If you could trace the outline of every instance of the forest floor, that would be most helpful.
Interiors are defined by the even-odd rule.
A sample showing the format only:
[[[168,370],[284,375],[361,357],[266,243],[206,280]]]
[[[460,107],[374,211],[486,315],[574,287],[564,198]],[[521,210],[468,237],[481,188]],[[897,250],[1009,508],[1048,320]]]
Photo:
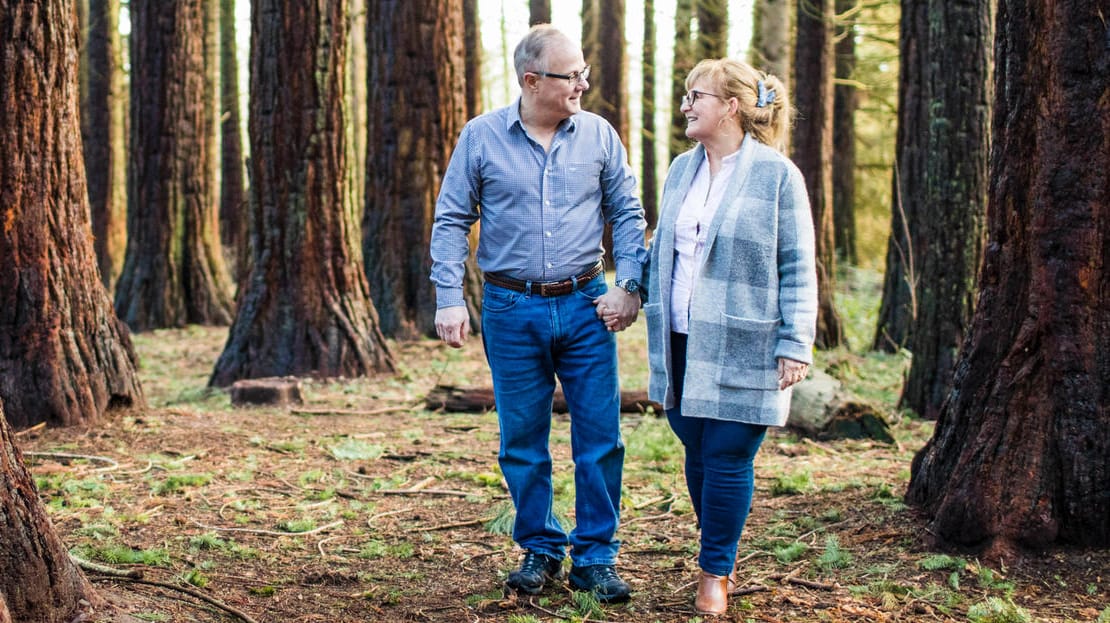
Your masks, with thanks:
[[[511,508],[497,465],[498,437],[496,415],[430,412],[423,408],[423,395],[438,383],[480,387],[489,383],[479,339],[456,351],[430,341],[393,344],[399,373],[358,380],[304,381],[305,405],[291,409],[233,409],[225,392],[204,387],[226,337],[226,329],[194,327],[136,335],[148,407],[114,414],[93,429],[41,429],[17,436],[55,525],[75,556],[120,569],[140,569],[147,584],[88,572],[99,592],[142,621],[332,623],[357,622],[651,622],[698,621],[691,604],[696,574],[697,533],[682,479],[681,450],[663,419],[650,413],[625,415],[622,429],[627,448],[618,570],[633,586],[634,598],[626,604],[601,606],[559,584],[528,600],[503,595],[502,582],[521,555],[510,539]],[[820,364],[889,415],[896,444],[868,441],[812,441],[783,430],[770,432],[758,457],[754,507],[739,551],[740,590],[722,621],[977,621],[1110,621],[1110,551],[1056,550],[988,566],[965,554],[929,550],[927,524],[902,502],[914,454],[929,438],[933,424],[900,415],[893,408],[906,359],[899,355],[858,355],[844,350],[822,355]],[[573,525],[573,485],[567,417],[556,415],[552,439],[557,507],[566,525]],[[625,389],[644,388],[643,321],[619,337]]]

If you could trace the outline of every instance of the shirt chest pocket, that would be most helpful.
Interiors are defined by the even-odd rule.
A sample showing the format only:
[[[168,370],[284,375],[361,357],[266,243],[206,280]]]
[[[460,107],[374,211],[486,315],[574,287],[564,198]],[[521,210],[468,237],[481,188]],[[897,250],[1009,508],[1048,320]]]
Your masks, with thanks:
[[[567,164],[565,171],[565,185],[566,201],[572,207],[591,200],[599,201],[601,192],[600,185],[600,177],[602,166],[600,162],[572,162]]]

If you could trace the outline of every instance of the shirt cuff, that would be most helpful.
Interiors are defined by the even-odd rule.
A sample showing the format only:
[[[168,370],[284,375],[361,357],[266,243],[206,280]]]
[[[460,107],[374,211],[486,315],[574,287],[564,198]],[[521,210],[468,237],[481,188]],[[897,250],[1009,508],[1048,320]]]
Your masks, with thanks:
[[[626,279],[634,279],[642,284],[644,278],[642,265],[633,261],[626,261],[624,262],[618,261],[616,270],[615,281],[620,281]]]
[[[436,293],[437,309],[459,306],[464,306],[465,302],[462,288],[446,287],[436,286]]]

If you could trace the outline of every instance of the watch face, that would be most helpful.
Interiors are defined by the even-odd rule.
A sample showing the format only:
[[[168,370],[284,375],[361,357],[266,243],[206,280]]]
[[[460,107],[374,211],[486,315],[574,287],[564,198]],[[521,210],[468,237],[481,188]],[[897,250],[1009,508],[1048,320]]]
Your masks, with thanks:
[[[638,292],[640,288],[639,284],[636,280],[632,279],[627,279],[618,284],[622,289],[629,293],[634,293]]]

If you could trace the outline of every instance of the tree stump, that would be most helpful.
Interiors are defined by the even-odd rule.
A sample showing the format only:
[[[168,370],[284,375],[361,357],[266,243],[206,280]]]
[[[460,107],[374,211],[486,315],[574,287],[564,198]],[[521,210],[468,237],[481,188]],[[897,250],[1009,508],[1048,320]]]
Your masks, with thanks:
[[[303,403],[300,380],[294,377],[271,377],[267,378],[241,380],[233,383],[230,390],[231,402],[233,406],[268,405],[286,406],[291,405],[299,405]]]
[[[887,443],[894,443],[894,439],[889,430],[889,425],[877,409],[847,392],[840,381],[819,369],[813,368],[807,378],[795,387],[787,426],[810,437],[822,440],[849,438],[856,439],[868,438]]]

